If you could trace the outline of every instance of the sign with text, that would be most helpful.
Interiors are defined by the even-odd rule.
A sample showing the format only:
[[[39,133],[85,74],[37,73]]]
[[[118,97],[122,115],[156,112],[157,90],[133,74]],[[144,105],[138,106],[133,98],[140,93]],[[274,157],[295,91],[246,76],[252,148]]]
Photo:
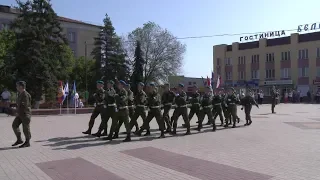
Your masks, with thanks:
[[[276,31],[263,33],[252,35],[240,37],[240,42],[244,41],[248,41],[257,40],[264,38],[269,38],[276,37],[285,36],[286,34],[284,30],[280,30],[282,31]]]
[[[320,29],[320,23],[314,23],[312,24],[298,25],[297,33],[298,31],[298,33],[300,32],[307,31],[311,31],[315,30]]]

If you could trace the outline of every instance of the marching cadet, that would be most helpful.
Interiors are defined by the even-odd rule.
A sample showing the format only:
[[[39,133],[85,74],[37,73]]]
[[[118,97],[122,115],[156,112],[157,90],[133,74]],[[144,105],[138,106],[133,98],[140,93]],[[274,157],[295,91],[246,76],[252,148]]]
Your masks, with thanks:
[[[104,87],[104,82],[100,80],[96,82],[96,86],[97,88],[96,92],[93,96],[96,102],[96,105],[94,109],[90,118],[88,130],[84,132],[81,133],[86,134],[91,134],[92,129],[94,125],[95,120],[100,113],[101,118],[101,122],[105,120],[103,120],[105,114],[104,113],[104,107],[105,91],[103,87]],[[107,135],[107,125],[104,130],[104,134]]]
[[[117,111],[115,120],[113,120],[112,125],[109,136],[108,135],[108,140],[110,140],[118,138],[120,127],[121,129],[122,124],[126,125],[125,126],[127,135],[123,142],[127,142],[131,141],[131,132],[129,121],[128,99],[128,97],[127,92],[124,87],[128,85],[122,80],[121,79],[117,85],[119,91],[117,95],[116,96]],[[113,137],[112,138],[113,133],[115,133]],[[118,120],[118,124],[117,122]]]
[[[199,94],[197,86],[193,86],[193,92],[191,96],[191,99],[189,101],[191,105],[190,109],[189,116],[188,115],[189,123],[191,121],[195,113],[198,119],[198,123],[199,121],[200,104],[200,92]],[[184,127],[187,125],[183,124],[183,128]]]
[[[208,122],[209,122],[213,124],[213,131],[217,130],[216,129],[216,126],[214,120],[213,121],[212,108],[212,91],[210,86],[209,86],[207,87],[206,88],[206,92],[203,96],[201,101],[200,118],[197,130],[200,131],[202,127],[202,124],[205,116],[206,114],[208,118]]]
[[[186,127],[187,129],[187,131],[185,135],[187,135],[191,134],[190,129],[190,123],[188,117],[187,100],[186,102],[187,97],[186,92],[183,90],[184,86],[185,85],[180,83],[177,88],[177,92],[175,100],[177,106],[175,109],[171,118],[173,123],[173,129],[172,134],[174,135],[176,134],[177,122],[180,116],[182,116]]]
[[[20,144],[19,148],[29,147],[30,145],[31,134],[30,130],[31,114],[31,96],[26,90],[26,82],[22,81],[20,81],[16,83],[16,88],[19,94],[18,93],[17,104],[17,114],[14,120],[13,119],[12,127],[17,139],[15,143],[11,146],[16,146]],[[21,136],[21,132],[19,128],[19,127],[22,123],[23,132],[25,136],[25,142],[23,143]]]
[[[231,87],[229,91],[228,95],[227,95],[225,100],[227,105],[228,111],[230,114],[231,115],[226,118],[231,120],[232,117],[233,124],[232,128],[235,128],[236,126],[236,122],[238,117],[237,114],[237,104],[241,103],[240,102],[240,101],[236,95],[235,93],[235,89]],[[227,124],[223,127],[228,127],[228,124]]]
[[[134,99],[135,105],[135,109],[134,114],[131,119],[130,124],[130,131],[132,130],[133,126],[136,126],[136,131],[134,132],[138,132],[139,128],[139,127],[137,128],[138,125],[137,120],[141,115],[141,117],[143,121],[143,124],[146,120],[146,116],[145,107],[146,109],[147,96],[145,92],[143,91],[144,85],[144,83],[140,82],[137,86],[138,91]],[[146,129],[148,133],[149,135],[150,133],[150,128],[148,125]]]
[[[227,121],[231,118],[229,118],[230,114],[228,111],[227,105],[225,100],[227,95],[227,94],[223,88],[222,88],[220,92],[222,100],[221,106],[222,104],[222,109],[225,120],[225,124],[229,125],[231,124],[231,120],[229,121]],[[215,114],[214,119],[216,119],[218,115],[219,114]]]
[[[161,133],[159,138],[165,138],[164,132],[165,126],[164,119],[162,118],[161,109],[161,97],[159,93],[157,91],[154,83],[150,83],[149,89],[148,90],[148,94],[147,105],[149,108],[150,109],[146,118],[146,120],[143,124],[143,125],[140,129],[137,133],[136,133],[139,137],[143,131],[148,128],[149,128],[149,125],[152,119],[155,118],[159,126]],[[148,135],[150,135],[150,131],[149,130],[149,134],[145,134]]]
[[[271,92],[272,101],[271,104],[271,109],[272,113],[276,113],[275,112],[274,110],[277,103],[277,98],[278,100],[277,96],[278,98],[277,92],[275,86],[273,86]]]
[[[251,113],[252,105],[255,105],[258,109],[259,107],[258,105],[252,96],[252,92],[249,90],[247,90],[246,93],[247,93],[245,97],[241,99],[241,100],[240,104],[244,107],[241,108],[242,111],[243,109],[244,108],[246,120],[245,126],[250,125],[251,125],[252,122],[251,117]]]
[[[169,115],[170,110],[171,110],[174,100],[175,96],[174,92],[171,91],[169,83],[166,83],[164,86],[164,91],[162,95],[161,100],[163,107],[164,111],[163,112],[162,118],[163,116],[164,121],[166,124],[166,132],[171,132],[172,127],[171,121]]]
[[[128,105],[129,113],[130,121],[133,117],[134,113],[134,95],[130,88],[130,84],[127,84],[125,87],[126,92],[127,90],[128,96]],[[136,132],[139,128],[137,123],[136,122],[134,125],[136,129]],[[131,129],[130,130],[131,132]]]
[[[221,126],[223,126],[224,122],[223,124],[222,106],[221,107],[223,100],[224,102],[224,100],[220,94],[218,89],[215,89],[214,94],[212,101],[213,109],[212,107],[212,111],[213,117],[214,115],[213,121],[215,121],[216,117],[219,116],[221,122]]]

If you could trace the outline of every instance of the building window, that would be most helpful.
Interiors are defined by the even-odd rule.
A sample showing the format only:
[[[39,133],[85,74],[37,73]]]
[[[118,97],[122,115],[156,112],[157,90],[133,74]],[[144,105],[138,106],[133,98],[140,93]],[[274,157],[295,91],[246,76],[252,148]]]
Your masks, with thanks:
[[[308,59],[308,49],[301,49],[303,50],[299,50],[299,55],[298,59],[303,59],[301,60]]]
[[[281,78],[290,78],[291,77],[290,73],[290,69],[288,68],[285,68],[281,69]]]
[[[290,51],[285,51],[287,52],[281,52],[281,59],[282,61],[289,60],[290,60]]]
[[[225,61],[225,65],[231,65],[232,63],[231,58],[226,58]]]
[[[317,48],[317,58],[320,58],[320,48]]]
[[[268,69],[270,70],[266,70],[266,79],[273,79],[275,76],[275,70],[273,69]]]
[[[257,55],[252,55],[252,63],[259,63],[259,54]]]
[[[239,56],[238,59],[238,64],[245,64],[245,56]]]
[[[299,77],[308,77],[309,75],[309,68],[307,67],[303,67],[305,68],[299,68]]]
[[[259,71],[258,70],[254,70],[252,71],[251,72],[251,78],[254,79],[259,79]]]
[[[189,82],[188,85],[192,85],[192,82]]]
[[[226,72],[226,80],[231,80],[232,79],[231,75],[232,76],[231,72]]]
[[[266,62],[274,62],[274,53],[267,53],[266,56]]]
[[[73,32],[69,32],[68,35],[69,42],[75,42],[75,33]]]
[[[220,63],[220,58],[217,58],[217,64],[219,67]]]
[[[239,70],[238,75],[239,80],[244,80],[245,78],[245,72],[244,71],[240,71]]]

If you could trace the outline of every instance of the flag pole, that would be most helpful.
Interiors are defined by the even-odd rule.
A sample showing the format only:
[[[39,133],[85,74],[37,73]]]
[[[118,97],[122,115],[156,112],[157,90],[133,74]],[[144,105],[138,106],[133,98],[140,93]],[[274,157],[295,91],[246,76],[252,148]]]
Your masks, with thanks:
[[[74,112],[76,115],[76,98],[74,96],[74,109],[75,107]]]
[[[61,102],[60,104],[60,116],[62,113],[62,108],[61,110],[62,106],[61,108]]]

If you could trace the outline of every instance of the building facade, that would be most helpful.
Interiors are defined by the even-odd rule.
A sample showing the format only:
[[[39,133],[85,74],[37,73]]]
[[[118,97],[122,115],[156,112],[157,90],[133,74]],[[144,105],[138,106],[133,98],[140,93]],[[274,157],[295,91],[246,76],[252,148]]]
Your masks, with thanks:
[[[94,38],[97,37],[100,31],[101,26],[96,25],[83,22],[63,17],[58,17],[59,20],[63,29],[63,32],[66,36],[68,40],[69,44],[69,45],[75,56],[75,57],[79,57],[84,56],[87,52],[87,57],[92,57],[91,53],[94,47],[93,45],[94,43]],[[10,6],[6,6],[0,5],[0,30],[7,29],[10,27],[10,23],[17,17],[19,13],[16,9],[10,8]]]
[[[213,47],[213,56],[214,72],[221,76],[222,86],[233,86],[239,88],[244,88],[249,86],[256,89],[262,89],[267,96],[270,95],[270,90],[273,85],[277,86],[282,92],[286,91],[288,89],[296,89],[300,91],[302,96],[306,96],[307,92],[316,92],[320,87],[320,32],[313,32],[315,33],[301,34],[294,33],[290,36],[273,39],[260,39],[257,41],[242,43],[235,42],[230,45],[217,45]]]
[[[171,88],[176,87],[181,83],[184,84],[184,88],[187,93],[191,93],[193,88],[193,86],[197,86],[199,90],[199,92],[204,92],[205,88],[206,80],[205,80],[201,78],[188,77],[182,76],[169,76],[168,79],[169,83]]]

